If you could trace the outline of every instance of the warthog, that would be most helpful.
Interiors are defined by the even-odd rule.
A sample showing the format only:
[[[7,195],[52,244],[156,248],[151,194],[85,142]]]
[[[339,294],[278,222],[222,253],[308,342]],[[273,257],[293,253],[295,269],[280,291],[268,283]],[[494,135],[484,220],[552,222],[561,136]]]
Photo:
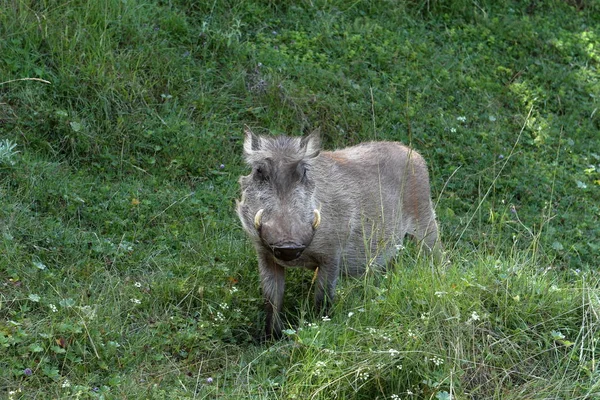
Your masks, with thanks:
[[[382,265],[397,253],[406,234],[411,235],[438,258],[441,254],[437,225],[430,195],[430,187],[427,168],[424,160],[417,152],[397,142],[370,142],[332,152],[321,151],[320,138],[316,132],[304,137],[259,137],[246,128],[243,148],[245,161],[252,167],[252,173],[240,178],[241,200],[237,202],[237,212],[244,229],[252,240],[257,252],[259,269],[266,310],[266,338],[281,337],[282,324],[280,313],[282,309],[286,267],[303,267],[316,271],[315,306],[319,313],[333,301],[336,283],[341,270],[351,275],[362,274],[368,266]]]

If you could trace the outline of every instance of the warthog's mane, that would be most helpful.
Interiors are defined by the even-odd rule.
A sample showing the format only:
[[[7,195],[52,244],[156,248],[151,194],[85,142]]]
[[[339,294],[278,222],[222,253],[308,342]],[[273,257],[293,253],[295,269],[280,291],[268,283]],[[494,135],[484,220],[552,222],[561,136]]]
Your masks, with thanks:
[[[261,136],[256,147],[253,147],[252,153],[246,155],[247,161],[252,164],[266,161],[270,163],[272,162],[290,165],[296,165],[302,161],[307,162],[312,158],[313,154],[307,154],[307,147],[302,145],[302,141],[300,137],[279,136],[277,137],[267,137]]]

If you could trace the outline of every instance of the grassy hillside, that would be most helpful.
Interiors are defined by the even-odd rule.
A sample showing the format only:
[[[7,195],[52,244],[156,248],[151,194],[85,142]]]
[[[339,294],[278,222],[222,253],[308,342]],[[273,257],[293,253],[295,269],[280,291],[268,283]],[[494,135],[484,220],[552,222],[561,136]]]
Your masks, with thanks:
[[[107,0],[99,2],[14,0],[0,6],[0,398],[178,398],[451,399],[600,399],[600,304],[598,258],[600,251],[600,6],[596,1],[422,0],[384,1],[159,1]],[[333,316],[322,320],[311,315],[311,274],[302,270],[289,273],[286,297],[287,340],[263,345],[255,340],[263,325],[255,257],[232,210],[238,195],[237,177],[247,171],[241,159],[243,125],[260,133],[300,135],[320,126],[326,149],[377,139],[396,140],[412,145],[428,160],[443,240],[452,264],[444,271],[435,271],[409,247],[386,275],[342,280]]]

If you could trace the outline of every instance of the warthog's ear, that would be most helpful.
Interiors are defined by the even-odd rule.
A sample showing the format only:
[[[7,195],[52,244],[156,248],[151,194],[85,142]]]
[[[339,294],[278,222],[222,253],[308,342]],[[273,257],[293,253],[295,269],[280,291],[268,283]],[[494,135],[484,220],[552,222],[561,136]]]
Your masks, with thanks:
[[[320,129],[317,129],[307,136],[302,138],[300,143],[300,147],[305,149],[304,158],[313,158],[319,155],[321,148]]]
[[[260,150],[260,137],[256,135],[252,132],[248,126],[245,126],[244,131],[244,141],[243,148],[246,159],[249,159],[256,151]]]

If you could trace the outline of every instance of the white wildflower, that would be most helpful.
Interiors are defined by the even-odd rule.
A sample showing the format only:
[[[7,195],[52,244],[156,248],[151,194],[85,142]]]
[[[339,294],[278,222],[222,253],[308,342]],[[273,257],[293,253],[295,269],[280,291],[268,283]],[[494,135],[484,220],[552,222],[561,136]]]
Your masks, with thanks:
[[[364,381],[368,380],[369,376],[370,376],[368,372],[359,372],[358,377],[360,379],[363,381]]]
[[[220,312],[217,312],[215,317],[214,318],[215,320],[219,322],[223,322],[225,319],[224,315]]]
[[[466,321],[466,324],[470,324],[481,319],[480,315],[475,311],[474,310],[471,314],[470,318]]]
[[[443,365],[444,361],[441,357],[435,356],[430,360],[437,366]]]
[[[130,299],[130,301],[134,304],[141,304],[141,300],[134,298]]]

